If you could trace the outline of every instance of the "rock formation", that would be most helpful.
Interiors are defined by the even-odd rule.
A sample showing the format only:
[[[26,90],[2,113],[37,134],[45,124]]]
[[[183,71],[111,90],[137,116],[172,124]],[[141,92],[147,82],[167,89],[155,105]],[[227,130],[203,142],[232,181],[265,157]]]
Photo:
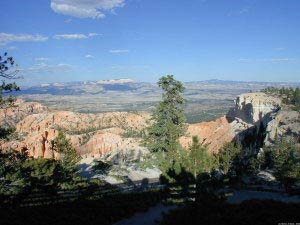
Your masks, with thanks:
[[[5,149],[13,148],[16,149],[27,148],[31,156],[35,157],[56,158],[60,157],[57,153],[53,152],[51,146],[51,142],[57,135],[59,129],[65,131],[73,146],[79,154],[84,157],[101,157],[106,155],[111,152],[121,151],[140,151],[144,149],[140,145],[141,140],[140,135],[144,128],[148,126],[150,115],[146,113],[115,112],[96,114],[84,114],[67,111],[58,111],[52,110],[37,103],[30,103],[18,101],[16,107],[8,109],[0,109],[0,122],[1,126],[16,126],[16,134],[14,138],[8,141],[4,140],[0,141],[0,148]],[[262,93],[247,93],[237,97],[234,108],[230,109],[227,115],[210,122],[205,122],[194,124],[190,124],[186,135],[180,138],[181,143],[186,149],[192,143],[192,136],[198,135],[200,142],[208,146],[210,152],[218,152],[220,148],[225,142],[229,142],[235,139],[243,139],[248,132],[258,132],[262,126],[265,133],[264,144],[272,144],[277,137],[285,136],[294,137],[299,137],[300,131],[300,117],[299,112],[293,111],[287,107],[282,105],[280,100],[276,98],[268,96]]]
[[[183,147],[188,148],[192,143],[192,136],[198,136],[199,138],[200,143],[207,145],[210,152],[217,152],[224,143],[232,141],[235,135],[231,126],[226,117],[225,116],[223,117],[217,119],[217,120],[209,122],[203,122],[189,125],[188,127],[187,134],[186,136],[180,138],[180,143],[181,143]]]
[[[118,149],[135,149],[139,147],[140,138],[131,138],[130,134],[126,135],[126,132],[131,131],[137,134],[143,130],[147,125],[149,117],[148,113],[136,113],[118,112],[95,114],[84,114],[67,111],[57,111],[42,107],[37,103],[28,103],[24,104],[19,104],[9,116],[15,120],[10,120],[9,124],[16,127],[16,131],[17,137],[9,141],[3,139],[0,143],[2,149],[8,149],[13,148],[19,150],[25,148],[29,150],[29,154],[34,157],[55,158],[59,158],[58,154],[52,150],[51,142],[57,135],[60,129],[66,132],[73,146],[78,153],[84,157],[86,156],[99,157],[104,155],[108,152]],[[8,116],[1,115],[3,118],[8,119]],[[29,106],[32,110],[26,110]],[[14,113],[19,112],[14,117]]]
[[[261,125],[262,124],[266,132],[266,137],[263,141],[267,144],[275,138],[275,129],[282,120],[281,111],[281,103],[280,99],[268,96],[263,93],[248,93],[240,95],[236,98],[234,107],[230,109],[227,115],[211,122],[205,122],[189,125],[187,136],[181,138],[182,145],[186,147],[191,145],[192,141],[191,137],[195,135],[199,137],[200,142],[207,145],[210,152],[218,152],[220,148],[224,143],[232,141],[236,139],[243,140],[247,134],[254,132],[258,132]],[[296,126],[292,126],[295,133]]]

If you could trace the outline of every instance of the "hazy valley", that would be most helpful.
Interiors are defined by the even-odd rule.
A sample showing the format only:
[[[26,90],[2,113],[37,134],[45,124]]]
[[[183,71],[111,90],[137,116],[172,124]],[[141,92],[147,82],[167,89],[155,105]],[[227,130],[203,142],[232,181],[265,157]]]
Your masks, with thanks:
[[[66,110],[84,113],[98,113],[120,111],[130,112],[131,111],[141,111],[150,112],[161,98],[161,92],[155,83],[143,83],[135,82],[130,79],[116,79],[118,80],[77,82],[45,84],[39,86],[23,88],[21,91],[16,93],[22,100],[38,102],[58,110]],[[215,80],[209,80],[205,81],[198,81],[185,83],[186,90],[183,95],[186,99],[187,103],[184,107],[187,118],[187,122],[193,123],[213,120],[226,114],[229,108],[233,106],[233,101],[237,95],[244,93],[259,91],[269,86],[279,87],[284,86],[290,86],[294,87],[298,85],[297,83],[245,82]]]

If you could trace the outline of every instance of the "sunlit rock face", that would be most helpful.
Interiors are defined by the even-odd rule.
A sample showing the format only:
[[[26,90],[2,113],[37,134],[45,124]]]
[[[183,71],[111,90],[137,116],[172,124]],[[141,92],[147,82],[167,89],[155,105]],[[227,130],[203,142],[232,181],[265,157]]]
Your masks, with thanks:
[[[278,122],[274,124],[274,120],[280,109],[281,102],[280,99],[268,96],[263,93],[247,93],[241,95],[236,98],[234,107],[230,109],[226,116],[220,118],[214,121],[189,125],[187,136],[180,139],[182,145],[186,147],[191,145],[192,141],[191,137],[195,135],[199,137],[200,142],[208,146],[209,152],[218,152],[219,150],[225,143],[238,139],[242,141],[248,133],[254,132],[258,132],[261,124],[266,131],[266,140],[270,138],[274,140],[274,129],[278,126]]]
[[[265,133],[265,137],[263,141],[263,145],[270,145],[274,143],[276,139],[280,138],[291,139],[296,140],[300,135],[300,113],[291,109],[289,106],[282,104],[281,100],[275,97],[269,96],[263,93],[249,93],[238,96],[235,102],[235,107],[228,112],[227,117],[231,124],[237,135],[245,134],[245,131],[251,131],[254,126],[258,133],[261,128]]]
[[[0,125],[8,124],[16,127],[17,137],[9,141],[4,140],[0,141],[0,146],[3,150],[12,148],[20,150],[27,147],[30,155],[34,157],[55,158],[60,158],[60,155],[52,149],[51,142],[58,134],[58,130],[61,129],[65,131],[77,153],[83,157],[93,157],[97,158],[105,156],[112,152],[125,151],[139,151],[144,148],[141,145],[141,134],[146,127],[149,126],[150,115],[146,113],[139,113],[117,112],[94,114],[84,114],[67,111],[60,111],[52,110],[37,103],[31,103],[17,102],[16,107],[4,110],[0,109]],[[213,121],[193,124],[189,124],[186,135],[180,138],[180,142],[184,148],[188,148],[192,143],[192,136],[198,136],[201,143],[208,146],[209,152],[218,152],[225,143],[238,139],[243,140],[244,136],[249,132],[253,132],[253,128],[256,127],[256,133],[262,125],[266,133],[264,144],[272,144],[277,137],[285,136],[296,137],[300,135],[300,117],[299,112],[292,111],[288,109],[283,109],[279,99],[268,96],[262,93],[247,93],[237,97],[235,101],[235,107],[229,110],[228,114]]]
[[[235,119],[236,118],[238,118],[247,123],[255,124],[259,121],[263,121],[264,117],[269,116],[270,113],[274,113],[277,112],[281,103],[281,100],[277,98],[269,96],[263,93],[246,93],[248,94],[243,94],[237,97],[235,101],[235,107],[228,111],[227,118],[231,121]]]
[[[0,126],[3,127],[15,126],[15,125],[29,115],[45,112],[49,112],[51,110],[47,107],[42,105],[42,104],[34,102],[24,102],[23,100],[19,99],[15,102],[13,107],[5,108],[0,108]]]
[[[281,110],[277,113],[273,115],[272,120],[267,124],[266,131],[267,134],[265,139],[265,143],[266,145],[270,145],[282,137],[288,140],[290,140],[299,141],[300,133],[300,113],[296,111],[293,111],[287,108]]]
[[[105,155],[109,152],[121,149],[134,149],[139,147],[139,143],[141,138],[137,135],[147,126],[149,118],[149,114],[145,113],[137,113],[117,112],[94,114],[84,114],[67,111],[57,111],[44,108],[39,103],[25,103],[17,106],[5,116],[3,110],[0,115],[0,118],[5,118],[11,125],[16,127],[17,137],[9,141],[3,140],[0,143],[1,148],[7,150],[11,148],[19,150],[23,148],[28,149],[30,156],[48,158],[61,158],[57,152],[53,151],[51,143],[57,136],[60,129],[64,131],[67,135],[78,154],[84,157],[100,157]],[[26,110],[29,106],[30,110]],[[132,139],[131,135],[135,136]]]
[[[187,135],[183,137],[180,138],[180,143],[184,146],[182,147],[188,148],[192,143],[192,136],[198,136],[199,138],[200,143],[201,143],[208,146],[208,150],[211,152],[218,152],[218,151],[224,144],[224,143],[232,141],[235,135],[231,126],[229,122],[225,116],[220,118],[219,118],[214,121],[198,123],[196,124],[192,124],[188,126]]]

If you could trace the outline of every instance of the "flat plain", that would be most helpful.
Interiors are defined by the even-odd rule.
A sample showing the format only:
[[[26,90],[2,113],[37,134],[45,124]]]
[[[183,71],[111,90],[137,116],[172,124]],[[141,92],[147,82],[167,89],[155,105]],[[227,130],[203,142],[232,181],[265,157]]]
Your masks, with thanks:
[[[84,82],[56,83],[32,87],[23,88],[18,96],[26,101],[34,101],[39,102],[45,105],[58,110],[66,110],[84,113],[97,113],[117,111],[142,111],[151,112],[155,105],[160,101],[162,93],[155,83],[140,83],[136,82],[120,83],[114,81],[114,83],[106,82],[86,81]],[[225,115],[229,108],[233,106],[235,97],[243,93],[254,92],[270,86],[280,87],[281,86],[295,86],[295,83],[278,83],[256,82],[245,82],[214,80],[208,80],[184,83],[185,87],[184,97],[188,100],[184,108],[187,118],[187,122],[192,123],[213,120],[223,115]]]

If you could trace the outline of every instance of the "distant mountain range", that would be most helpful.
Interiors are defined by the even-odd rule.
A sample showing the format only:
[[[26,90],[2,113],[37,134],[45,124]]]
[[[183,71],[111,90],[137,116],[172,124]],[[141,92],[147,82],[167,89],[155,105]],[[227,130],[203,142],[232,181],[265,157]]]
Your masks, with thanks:
[[[152,91],[149,88],[153,90],[157,89],[156,84],[152,83],[142,82],[135,82],[134,80],[127,78],[120,79],[105,80],[93,81],[78,81],[62,83],[57,83],[42,84],[37,86],[27,87],[23,87],[21,91],[15,94],[17,95],[28,94],[32,95],[37,94],[66,95],[79,95],[87,93],[92,94],[96,94],[103,93],[107,91],[133,91],[147,87],[147,91]],[[210,80],[185,82],[186,87],[198,85],[201,86],[201,85],[230,86],[240,85],[251,90],[252,88],[257,91],[258,90],[270,86],[281,87],[279,86],[295,87],[300,86],[300,83],[278,82],[261,82],[253,81],[249,82],[245,81],[236,81],[224,80],[212,79]]]

